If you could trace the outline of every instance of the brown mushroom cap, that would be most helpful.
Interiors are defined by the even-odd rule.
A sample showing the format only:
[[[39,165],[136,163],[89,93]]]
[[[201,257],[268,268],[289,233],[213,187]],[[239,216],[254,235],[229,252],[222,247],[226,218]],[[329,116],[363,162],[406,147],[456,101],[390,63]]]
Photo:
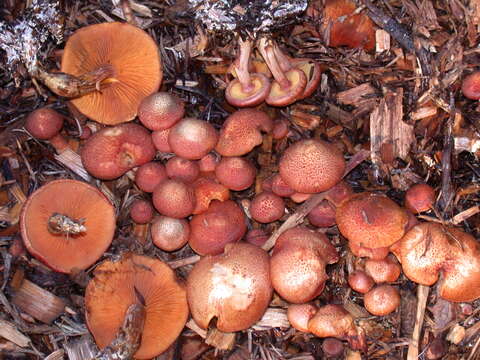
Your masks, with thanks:
[[[270,223],[278,220],[284,215],[285,211],[285,204],[282,198],[275,194],[270,192],[262,192],[254,197],[250,205],[250,213],[253,219],[261,223]]]
[[[189,244],[194,251],[201,255],[215,255],[221,253],[227,244],[239,241],[244,235],[246,231],[245,217],[244,213],[234,201],[228,200],[222,202],[215,200],[211,202],[207,211],[198,215],[194,215],[190,221],[191,233],[189,240]]]
[[[135,26],[126,23],[112,22],[85,26],[75,32],[67,41],[62,58],[61,71],[75,76],[79,76],[94,70],[104,65],[112,65],[114,73],[114,77],[103,82],[108,84],[99,91],[95,91],[86,95],[71,100],[74,106],[87,117],[101,123],[111,125],[133,120],[136,116],[139,105],[142,99],[158,90],[162,80],[162,73],[161,60],[158,48],[155,42],[146,32]]]
[[[102,349],[113,340],[124,319],[125,313],[129,306],[139,302],[137,291],[144,300],[146,312],[140,347],[134,355],[135,359],[148,359],[153,358],[166,350],[180,334],[186,322],[189,313],[185,288],[177,279],[174,272],[162,261],[138,255],[126,254],[118,262],[106,261],[96,268],[94,277],[87,286],[85,296],[86,318],[88,327],[93,335],[98,346]]]
[[[130,216],[133,221],[138,224],[144,224],[149,223],[152,219],[154,210],[152,205],[149,201],[143,200],[138,199],[133,202],[130,209]]]
[[[283,197],[287,197],[291,196],[296,193],[295,192],[288,184],[286,184],[279,174],[277,174],[272,177],[271,184],[271,188],[270,190],[264,189],[266,191],[271,191],[277,195]]]
[[[479,100],[480,98],[480,71],[476,71],[471,74],[465,77],[462,82],[462,91],[463,95],[469,99],[475,100]]]
[[[28,251],[57,272],[69,273],[74,269],[85,269],[99,259],[109,246],[114,236],[116,221],[114,207],[102,193],[94,187],[84,182],[64,179],[50,182],[44,185],[31,194],[23,207],[20,219],[20,228],[23,240]],[[68,226],[73,221],[78,231]],[[84,226],[82,230],[78,225]]]
[[[197,324],[202,328],[206,329],[213,318],[217,318],[216,326],[220,331],[233,332],[247,329],[261,318],[267,308],[273,292],[270,281],[269,266],[269,257],[267,253],[257,246],[245,243],[227,244],[224,254],[213,256],[207,256],[203,258],[194,266],[187,279],[187,294],[192,316]]]
[[[250,229],[245,236],[245,241],[249,243],[257,246],[262,247],[269,238],[270,237],[268,233],[265,230],[261,229]]]
[[[63,116],[56,111],[49,108],[44,107],[35,110],[29,114],[26,118],[25,124],[25,128],[31,135],[37,139],[42,140],[48,140],[58,134],[63,126]]]
[[[208,122],[194,118],[185,118],[171,128],[168,138],[168,142],[172,150],[176,155],[189,160],[196,160],[200,159],[214,149],[218,139],[218,135],[214,127]]]
[[[283,139],[288,136],[288,135],[290,131],[289,124],[288,120],[281,118],[282,119],[278,119],[273,122],[272,134],[272,138],[275,140],[279,140]]]
[[[174,251],[183,247],[188,241],[190,234],[190,226],[187,220],[183,219],[178,219],[162,216],[154,218],[150,229],[153,243],[158,247],[164,251]]]
[[[167,179],[160,183],[155,189],[152,196],[154,206],[159,213],[163,215],[175,218],[183,218],[192,214],[196,204],[196,200],[193,188],[181,181],[177,180]]]
[[[364,296],[364,305],[367,310],[372,314],[378,316],[384,316],[389,314],[394,311],[399,307],[400,303],[400,295],[397,289],[390,285],[386,284],[382,284],[375,287],[368,292]]]
[[[304,227],[295,227],[284,232],[278,239],[273,251],[270,265],[273,287],[280,296],[292,303],[304,303],[313,299],[323,291],[325,283],[328,277],[325,270],[326,265],[334,263],[338,260],[338,254],[336,250],[325,235],[308,229]]]
[[[348,275],[348,283],[349,285],[353,290],[363,294],[367,293],[375,284],[375,282],[365,271],[359,270],[357,270]]]
[[[214,178],[204,176],[196,180],[192,185],[194,189],[196,201],[196,205],[193,211],[194,215],[203,213],[207,211],[209,207],[211,201],[215,200],[222,201],[227,201],[230,197],[230,192],[228,188],[221,184]]]
[[[336,211],[333,205],[327,200],[324,200],[314,208],[310,212],[307,217],[310,223],[315,226],[320,227],[330,227],[336,224],[335,215],[336,215]]]
[[[381,260],[368,259],[365,263],[365,271],[368,275],[372,277],[375,283],[394,282],[397,280],[401,273],[401,267],[397,260],[393,256],[389,256]]]
[[[386,258],[391,250],[391,247],[383,247],[374,249],[366,247],[359,245],[354,242],[348,241],[348,245],[351,251],[355,256],[360,257],[364,257],[372,259],[380,260]],[[393,247],[400,242],[398,241],[392,245]]]
[[[152,134],[152,140],[155,147],[158,151],[166,153],[171,153],[173,152],[168,141],[168,137],[171,130],[171,128],[167,128],[169,129],[154,131]]]
[[[316,305],[307,303],[308,304],[293,304],[288,306],[287,313],[287,317],[292,327],[300,331],[305,332],[309,332],[308,323],[313,316],[315,315],[318,309]]]
[[[345,161],[340,151],[333,145],[324,141],[311,139],[312,140],[301,140],[289,146],[280,159],[279,167],[280,175],[287,184],[297,192],[306,193],[314,193],[327,190],[340,181],[345,170]]]
[[[140,166],[137,170],[135,174],[135,182],[139,189],[145,192],[153,192],[156,187],[163,181],[167,179],[167,173],[164,165],[159,162],[149,162]]]
[[[264,112],[256,109],[241,109],[233,113],[226,119],[220,132],[219,139],[215,149],[221,156],[241,156],[246,154],[263,141],[261,131],[268,132],[272,130],[273,123],[269,116]]]
[[[178,96],[167,92],[157,92],[143,99],[139,105],[138,116],[141,123],[147,128],[154,131],[167,129],[171,127],[181,119],[183,118],[185,112],[184,103]]]
[[[167,174],[169,178],[178,180],[182,181],[186,183],[191,183],[195,181],[198,177],[200,173],[200,170],[197,162],[189,160],[176,156],[174,156],[168,160],[165,166]]]
[[[104,180],[114,179],[119,177],[131,169],[151,161],[154,157],[156,152],[149,132],[140,125],[131,123],[132,124],[124,124],[98,131],[86,141],[81,151],[81,156],[82,162],[86,170],[94,177]]]
[[[408,217],[407,213],[388,197],[371,193],[361,193],[352,197],[337,208],[336,219],[340,232],[352,243],[373,249],[390,246],[397,241],[404,235],[406,226],[408,222]]]
[[[219,182],[231,190],[238,191],[244,190],[250,187],[254,183],[256,174],[256,169],[250,161],[244,158],[238,157],[223,157],[215,168],[215,174]]]
[[[413,213],[419,213],[430,210],[433,206],[435,202],[435,192],[433,188],[427,184],[415,184],[406,191],[405,198],[405,207]]]

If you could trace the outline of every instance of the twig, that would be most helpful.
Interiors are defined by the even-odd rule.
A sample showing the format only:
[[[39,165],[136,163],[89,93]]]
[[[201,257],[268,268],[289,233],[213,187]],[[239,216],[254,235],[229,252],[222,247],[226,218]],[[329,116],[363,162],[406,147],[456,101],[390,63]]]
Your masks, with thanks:
[[[450,105],[451,110],[449,119],[448,119],[444,141],[444,145],[442,153],[442,178],[441,195],[438,202],[440,208],[444,219],[448,217],[445,213],[448,213],[453,203],[454,193],[452,183],[452,165],[451,163],[454,144],[452,133],[452,129],[455,113],[453,94],[451,94]]]
[[[168,262],[168,264],[172,269],[176,269],[186,265],[194,264],[200,260],[200,256],[196,255],[191,256],[186,258]]]
[[[417,360],[419,355],[419,343],[425,312],[428,296],[429,290],[429,286],[421,285],[419,284],[417,288],[417,309],[414,328],[411,339],[410,344],[408,348],[407,360]]]

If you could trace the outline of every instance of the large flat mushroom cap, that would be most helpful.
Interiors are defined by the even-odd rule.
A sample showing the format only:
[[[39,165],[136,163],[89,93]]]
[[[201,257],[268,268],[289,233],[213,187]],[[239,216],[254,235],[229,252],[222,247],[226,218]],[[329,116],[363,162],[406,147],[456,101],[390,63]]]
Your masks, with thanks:
[[[137,114],[140,102],[147,96],[159,90],[163,75],[161,64],[161,58],[155,41],[144,31],[127,23],[112,22],[92,25],[84,27],[76,31],[67,41],[62,59],[61,71],[76,76],[90,72],[103,65],[112,65],[114,70],[114,77],[103,82],[108,84],[99,91],[95,91],[86,95],[71,100],[72,104],[82,113],[91,119],[104,124],[113,125],[133,120]]]
[[[58,272],[69,273],[75,269],[84,270],[98,260],[110,245],[114,235],[116,223],[115,209],[108,199],[96,188],[86,183],[75,180],[64,179],[50,182],[44,185],[32,193],[22,209],[20,220],[20,226],[22,237],[26,247],[30,253]],[[49,230],[49,219],[56,214],[67,216],[72,220],[83,221],[86,231],[76,234],[55,233]]]
[[[153,358],[166,350],[176,339],[180,334],[186,322],[189,313],[184,285],[178,281],[174,272],[168,265],[157,259],[131,254],[125,254],[118,262],[108,261],[101,264],[95,271],[95,276],[88,284],[85,297],[87,325],[94,337],[97,344],[101,349],[110,344],[123,322],[127,310],[129,306],[140,301],[137,296],[136,291],[142,296],[145,303],[145,319],[140,346],[134,355],[135,359],[148,359]]]

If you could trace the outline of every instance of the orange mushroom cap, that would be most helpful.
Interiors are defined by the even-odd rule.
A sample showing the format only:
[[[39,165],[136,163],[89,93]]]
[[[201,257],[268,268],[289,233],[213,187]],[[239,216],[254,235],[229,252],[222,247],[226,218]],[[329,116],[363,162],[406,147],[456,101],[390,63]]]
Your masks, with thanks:
[[[340,181],[345,170],[345,161],[341,152],[333,145],[321,140],[309,139],[311,140],[301,140],[289,146],[280,159],[279,167],[280,175],[287,184],[297,192],[306,193],[314,193],[327,190],[332,187]]]
[[[56,111],[49,108],[44,107],[35,110],[29,114],[26,118],[25,123],[25,128],[31,135],[37,139],[44,140],[48,140],[58,134],[63,126],[63,116]]]
[[[349,241],[348,244],[349,248],[353,254],[358,257],[364,257],[372,259],[380,260],[386,258],[391,250],[391,247],[371,248],[366,247],[359,245],[355,242]],[[391,246],[394,246],[400,242],[398,241]]]
[[[471,74],[465,77],[462,82],[462,91],[463,95],[469,99],[475,100],[479,100],[480,98],[480,71],[476,71]]]
[[[188,241],[190,233],[190,226],[187,220],[183,219],[178,219],[162,216],[158,216],[153,221],[150,229],[153,243],[162,250],[167,251],[174,251],[183,247]]]
[[[225,247],[225,252],[220,255],[203,257],[194,267],[187,278],[187,294],[192,316],[197,324],[202,328],[206,329],[213,318],[217,318],[216,326],[220,331],[231,332],[243,330],[248,328],[260,319],[266,310],[271,298],[273,291],[270,280],[268,253],[253,244],[241,243],[229,244]]]
[[[194,118],[185,118],[176,123],[170,130],[168,137],[168,142],[172,151],[178,156],[191,160],[196,160],[200,159],[214,149],[218,140],[218,134],[214,127],[208,122]]]
[[[211,201],[215,200],[222,201],[228,200],[230,197],[230,192],[228,188],[221,184],[214,178],[205,177],[201,177],[192,184],[194,189],[196,201],[196,205],[193,211],[194,215],[203,213],[203,212],[207,211]]]
[[[368,275],[372,277],[375,283],[394,282],[397,280],[401,273],[401,267],[397,260],[393,256],[389,256],[385,258],[380,260],[369,259],[365,261],[365,271]]]
[[[430,210],[433,206],[435,202],[435,197],[436,197],[434,189],[430,185],[426,184],[415,184],[406,191],[405,198],[405,207],[413,213],[419,213]]]
[[[400,294],[396,288],[388,284],[383,284],[375,287],[368,292],[364,296],[364,305],[367,310],[372,314],[378,316],[384,316],[389,314],[394,311],[399,307],[400,303]]]
[[[340,231],[351,243],[373,249],[390,246],[397,241],[404,235],[408,220],[408,216],[405,210],[404,210],[388,197],[371,193],[361,193],[352,197],[337,208],[336,219]]]
[[[50,182],[44,185],[31,194],[23,207],[20,219],[20,229],[24,243],[28,251],[55,271],[69,273],[75,269],[85,269],[98,260],[110,245],[114,235],[116,222],[114,207],[102,193],[94,187],[81,181],[64,179]]]
[[[185,287],[179,282],[174,273],[166,264],[159,260],[129,253],[116,262],[106,261],[96,268],[94,277],[89,283],[86,289],[85,297],[86,319],[88,328],[92,333],[99,348],[103,349],[113,340],[123,321],[126,311],[130,305],[140,302],[137,291],[144,301],[146,314],[142,333],[140,346],[134,355],[134,359],[148,359],[153,358],[166,350],[180,334],[186,322],[189,313]]]
[[[306,303],[308,304],[293,304],[288,307],[287,312],[287,317],[292,327],[300,331],[305,332],[309,332],[308,323],[313,316],[315,315],[319,308],[313,304]]]
[[[365,271],[359,270],[357,270],[348,275],[348,283],[349,285],[353,290],[363,294],[367,293],[375,284],[375,283],[371,276],[369,276]]]
[[[215,168],[215,175],[219,182],[230,190],[239,191],[247,189],[254,183],[256,174],[256,169],[250,161],[241,157],[223,157]]]
[[[101,91],[95,91],[72,100],[71,101],[76,108],[87,117],[104,124],[113,125],[133,120],[137,114],[138,107],[142,99],[158,90],[162,80],[162,73],[161,60],[158,48],[155,42],[146,32],[135,26],[126,23],[113,22],[92,25],[84,27],[76,31],[67,41],[62,58],[61,71],[75,76],[79,76],[105,65],[109,65],[113,67],[114,76],[103,81]]]
[[[160,183],[154,190],[152,198],[154,206],[159,213],[163,215],[175,218],[183,218],[192,214],[196,204],[195,194],[193,189],[190,185],[178,180],[167,179]]]
[[[271,192],[262,192],[254,197],[250,205],[250,213],[253,219],[261,223],[270,223],[278,220],[284,215],[285,211],[285,204],[283,199],[279,196]]]
[[[135,182],[139,189],[143,191],[151,193],[161,182],[167,179],[167,173],[164,165],[159,162],[152,161],[144,164],[140,166],[137,170],[135,174]]]
[[[138,114],[139,119],[142,124],[149,129],[154,131],[167,129],[171,127],[183,117],[185,112],[184,103],[180,98],[173,94],[166,92],[157,92],[143,99],[139,105]]]

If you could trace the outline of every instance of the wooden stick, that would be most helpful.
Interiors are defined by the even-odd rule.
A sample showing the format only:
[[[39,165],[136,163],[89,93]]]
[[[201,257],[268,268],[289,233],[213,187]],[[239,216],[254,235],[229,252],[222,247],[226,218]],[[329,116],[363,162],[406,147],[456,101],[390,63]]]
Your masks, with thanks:
[[[417,309],[414,328],[408,349],[407,360],[418,360],[419,352],[419,344],[420,338],[425,312],[428,296],[429,290],[429,286],[421,285],[419,284],[417,288]]]

